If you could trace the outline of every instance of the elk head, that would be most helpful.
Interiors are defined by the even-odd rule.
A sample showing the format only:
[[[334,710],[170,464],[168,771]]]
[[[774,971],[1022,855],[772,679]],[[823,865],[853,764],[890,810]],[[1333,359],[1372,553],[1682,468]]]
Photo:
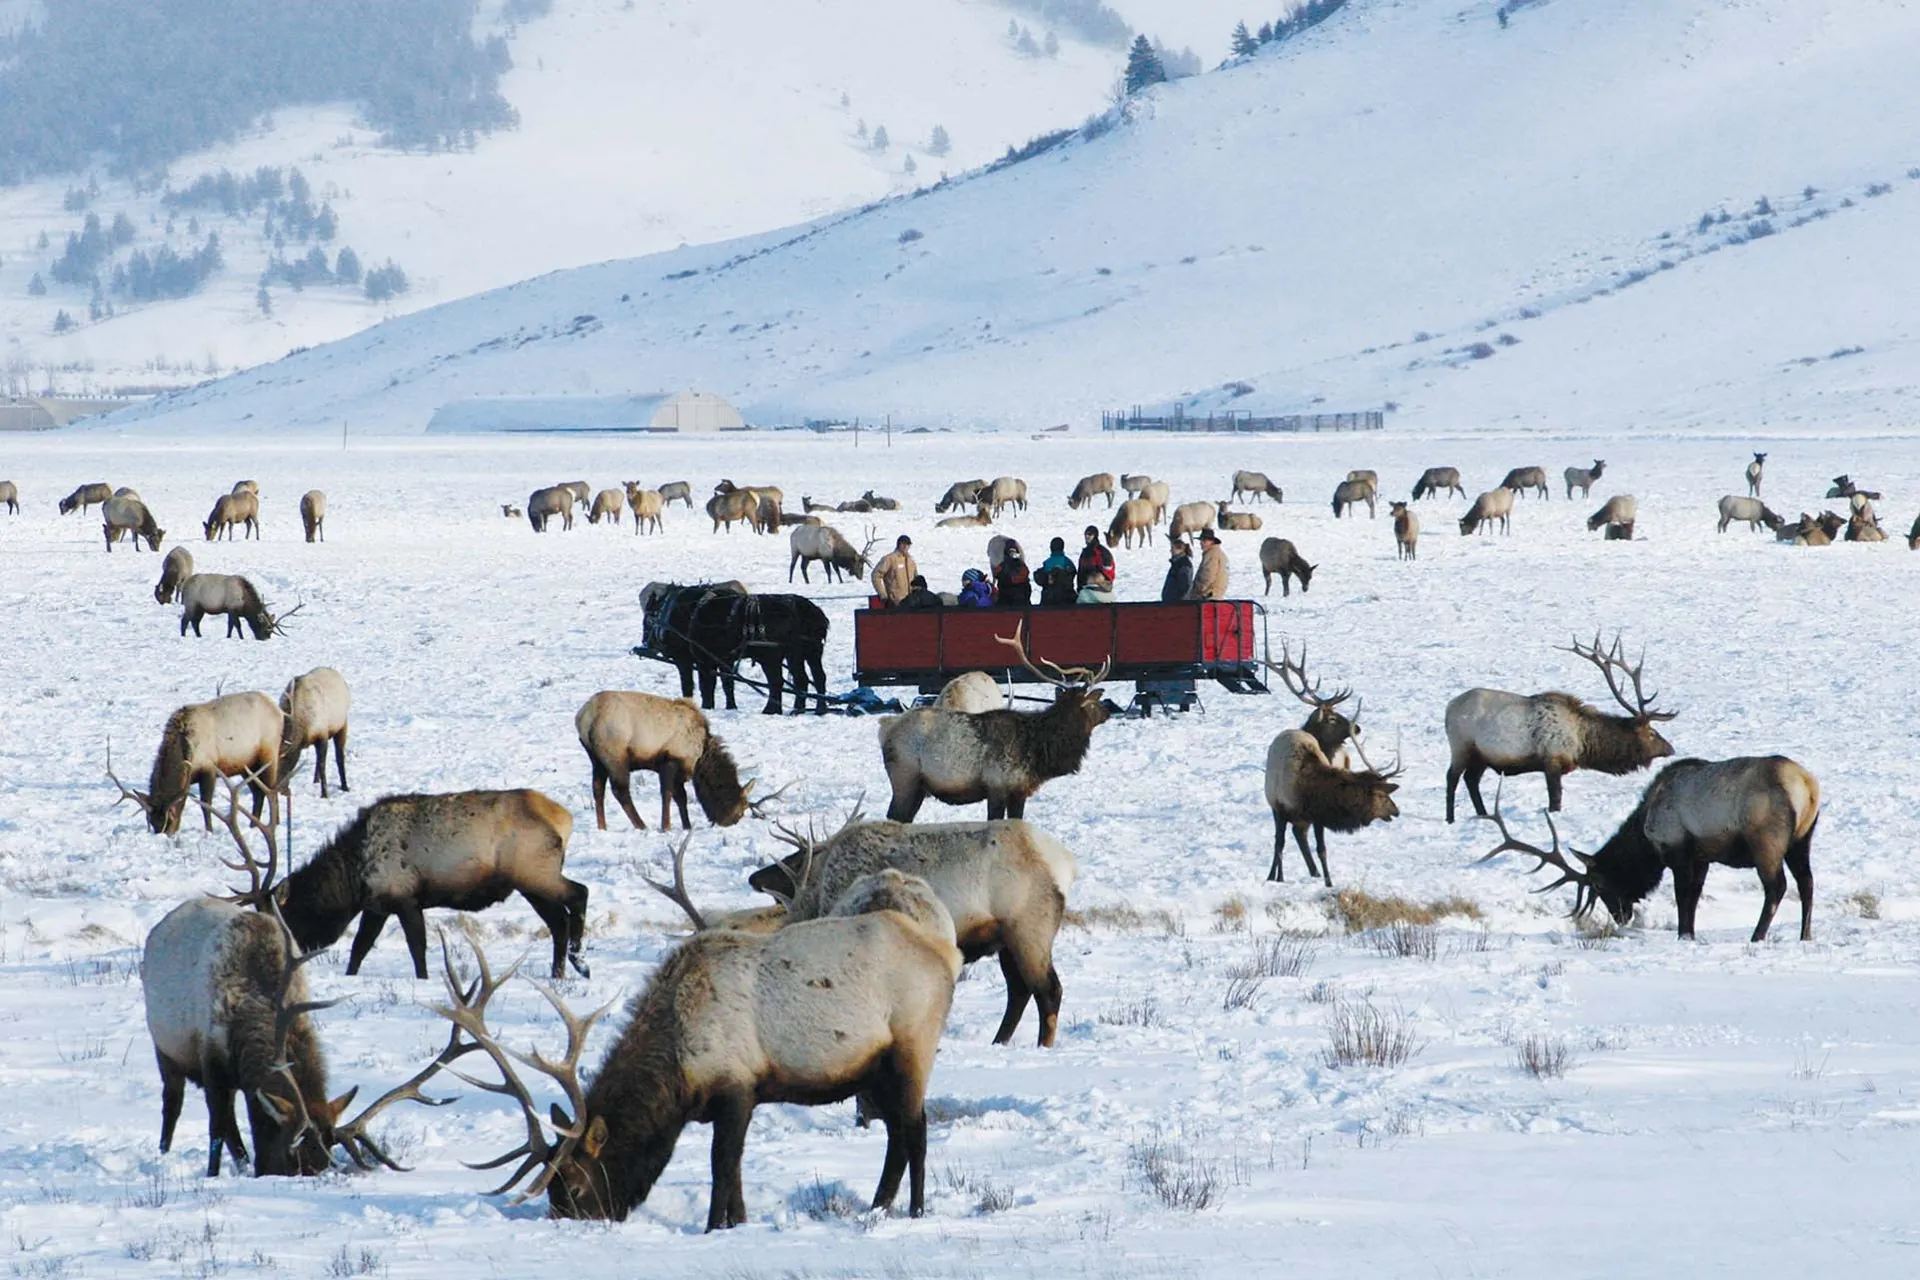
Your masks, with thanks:
[[[1537,859],[1535,872],[1551,865],[1561,873],[1560,878],[1532,892],[1546,893],[1564,884],[1575,885],[1576,895],[1570,917],[1583,920],[1598,902],[1605,904],[1616,923],[1625,924],[1632,916],[1633,904],[1611,886],[1604,870],[1593,857],[1572,849],[1562,851],[1559,837],[1550,812],[1545,813],[1552,841],[1551,848],[1545,850],[1512,836],[1504,818],[1498,788],[1493,813],[1484,819],[1496,823],[1502,837],[1501,842],[1477,861],[1485,862],[1506,852],[1518,852]]]
[[[1024,668],[1056,689],[1055,707],[1069,706],[1084,714],[1089,731],[1107,720],[1119,709],[1105,697],[1105,689],[1098,686],[1111,670],[1112,656],[1108,657],[1098,669],[1079,667],[1066,668],[1043,658],[1038,661],[1052,671],[1044,670],[1030,656],[1024,642],[1024,619],[1017,623],[1013,636],[994,636],[995,642],[1012,648]]]
[[[1300,660],[1291,659],[1290,647],[1283,645],[1283,657],[1280,665],[1263,660],[1265,666],[1280,676],[1287,689],[1301,702],[1312,709],[1301,728],[1315,738],[1330,759],[1350,740],[1359,751],[1359,715],[1363,702],[1356,704],[1350,717],[1335,709],[1352,697],[1351,688],[1344,688],[1330,695],[1322,694],[1319,680],[1309,684],[1305,668],[1308,653],[1304,645]]]
[[[1593,643],[1583,647],[1576,638],[1567,650],[1590,662],[1600,671],[1617,703],[1626,711],[1638,743],[1649,761],[1674,755],[1672,744],[1653,726],[1658,722],[1670,721],[1676,717],[1677,712],[1655,712],[1650,707],[1658,695],[1645,695],[1642,685],[1644,651],[1640,663],[1629,666],[1625,659],[1622,641],[1619,634],[1609,648],[1602,650],[1597,631]],[[1631,701],[1620,683],[1623,677],[1630,685],[1632,696]]]

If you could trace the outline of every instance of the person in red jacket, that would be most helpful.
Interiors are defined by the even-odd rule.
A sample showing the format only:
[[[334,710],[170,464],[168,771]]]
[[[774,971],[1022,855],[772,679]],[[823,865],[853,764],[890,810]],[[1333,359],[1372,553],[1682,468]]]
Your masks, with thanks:
[[[1098,528],[1089,524],[1084,531],[1085,544],[1078,560],[1077,579],[1079,587],[1076,603],[1108,604],[1113,602],[1113,587],[1116,577],[1116,562],[1109,549],[1102,544]]]

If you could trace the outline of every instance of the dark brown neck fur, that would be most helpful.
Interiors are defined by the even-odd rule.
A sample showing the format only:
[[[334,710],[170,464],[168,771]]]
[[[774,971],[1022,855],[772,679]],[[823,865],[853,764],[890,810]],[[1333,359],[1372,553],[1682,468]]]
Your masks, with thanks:
[[[363,907],[363,862],[368,823],[372,807],[364,810],[303,866],[287,875],[279,892],[282,913],[302,949],[324,948],[336,942]]]

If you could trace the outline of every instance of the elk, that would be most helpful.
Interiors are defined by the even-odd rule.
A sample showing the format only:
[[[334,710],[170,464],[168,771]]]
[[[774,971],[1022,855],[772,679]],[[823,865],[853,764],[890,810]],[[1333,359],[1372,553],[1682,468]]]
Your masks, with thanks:
[[[1246,470],[1236,470],[1232,475],[1230,501],[1239,501],[1243,493],[1252,494],[1251,500],[1256,502],[1265,497],[1271,497],[1276,503],[1283,502],[1283,491],[1268,476],[1261,472]]]
[[[817,560],[824,564],[827,581],[832,582],[838,577],[859,581],[871,566],[871,553],[878,539],[870,531],[863,549],[856,549],[837,529],[824,525],[803,525],[794,527],[790,535],[790,553],[789,582],[797,565],[805,582],[810,580],[808,570],[810,563]]]
[[[1054,943],[1077,872],[1076,858],[1060,842],[1022,820],[909,825],[892,822],[863,822],[857,811],[832,837],[819,841],[782,827],[776,834],[795,851],[750,875],[748,885],[784,903],[789,921],[805,921],[826,916],[858,880],[889,870],[924,880],[952,916],[963,965],[997,954],[1006,983],[1008,1004],[993,1043],[1009,1044],[1031,999],[1040,1014],[1038,1045],[1045,1049],[1054,1046],[1063,990],[1053,959]]]
[[[508,504],[501,504],[501,512],[503,517],[510,519],[516,519],[521,517],[523,513],[521,508],[510,503]]]
[[[323,491],[311,490],[301,496],[299,507],[306,542],[310,544],[316,541],[324,542],[324,523],[326,515],[326,498]]]
[[[570,531],[573,525],[574,491],[566,486],[554,486],[535,490],[531,493],[526,504],[527,517],[534,531],[538,533],[544,533],[550,520],[558,516],[562,521],[564,530]]]
[[[1120,504],[1111,520],[1105,538],[1108,548],[1116,548],[1123,544],[1130,549],[1137,534],[1144,545],[1151,545],[1154,537],[1154,525],[1159,515],[1153,503],[1145,498],[1130,498]]]
[[[1261,543],[1259,557],[1265,583],[1263,594],[1270,594],[1272,582],[1277,575],[1283,584],[1283,596],[1290,596],[1291,579],[1297,578],[1304,594],[1308,589],[1317,566],[1307,563],[1290,540],[1270,536]]]
[[[249,479],[243,479],[234,483],[229,492],[236,495],[243,493],[249,493],[258,498],[260,491],[257,481]]]
[[[1395,501],[1390,504],[1398,559],[1417,559],[1417,542],[1420,522],[1408,503]]]
[[[988,488],[988,482],[982,479],[956,481],[947,490],[945,494],[935,505],[936,513],[944,513],[948,511],[978,504],[981,500],[982,491]]]
[[[1351,754],[1359,752],[1363,764],[1367,763],[1359,745],[1358,704],[1351,718],[1336,709],[1352,695],[1349,688],[1324,696],[1318,683],[1307,683],[1305,649],[1297,662],[1284,647],[1282,664],[1267,663],[1299,701],[1313,709],[1299,730],[1284,731],[1269,747],[1264,794],[1275,817],[1275,850],[1268,880],[1283,881],[1282,860],[1286,830],[1291,826],[1310,875],[1321,875],[1330,888],[1323,828],[1348,832],[1397,815],[1399,809],[1389,797],[1398,784],[1390,782],[1400,768],[1383,775],[1369,766],[1364,773],[1349,773]],[[1306,843],[1306,830],[1313,826],[1321,862],[1317,868]]]
[[[20,508],[17,487],[15,483],[9,480],[0,480],[0,502],[5,504],[10,515],[18,515]]]
[[[713,826],[733,826],[756,806],[748,799],[754,783],[742,784],[734,760],[699,709],[688,699],[669,699],[639,692],[602,691],[587,699],[575,716],[577,734],[590,762],[597,826],[606,831],[606,792],[610,782],[616,799],[636,829],[646,829],[631,796],[630,781],[633,770],[652,770],[658,776],[661,799],[661,828],[672,831],[671,802],[678,803],[683,827],[691,828],[686,784],[691,780],[703,812]]]
[[[617,530],[625,514],[625,497],[621,490],[608,488],[599,491],[593,499],[588,518],[590,524],[597,525],[604,519],[609,521],[610,525]]]
[[[665,503],[664,495],[660,491],[641,489],[637,482],[625,482],[625,499],[634,519],[634,532],[638,537],[650,524],[654,532],[663,532],[662,514]]]
[[[1111,658],[1097,670],[1061,667],[1048,661],[1051,673],[1037,667],[1027,652],[1021,621],[1011,637],[994,637],[1013,650],[1028,671],[1056,688],[1056,700],[1044,712],[1026,713],[1003,709],[971,714],[922,707],[880,721],[880,747],[892,791],[888,820],[911,823],[928,795],[952,806],[987,801],[988,819],[1023,817],[1026,801],[1047,780],[1079,772],[1094,730],[1113,714],[1099,683],[1111,668]]]
[[[280,615],[270,613],[258,591],[248,579],[237,575],[195,574],[182,581],[176,594],[183,607],[179,633],[184,637],[190,625],[197,637],[202,636],[201,621],[206,615],[225,615],[227,620],[226,638],[234,638],[240,634],[243,621],[250,628],[255,639],[262,641],[286,630],[286,622],[301,606]]]
[[[1544,468],[1536,466],[1514,468],[1508,472],[1500,487],[1514,491],[1518,496],[1525,496],[1529,490],[1537,490],[1542,499],[1550,497]]]
[[[1566,486],[1567,498],[1571,500],[1574,488],[1579,488],[1583,497],[1590,497],[1591,486],[1603,473],[1605,466],[1604,460],[1596,459],[1591,468],[1567,467],[1563,473]]]
[[[178,707],[167,720],[144,793],[120,787],[122,799],[132,799],[142,809],[153,834],[177,834],[191,787],[197,787],[206,831],[212,831],[215,778],[244,777],[252,793],[254,816],[258,816],[271,794],[278,790],[277,770],[284,730],[284,714],[265,693],[250,692],[220,696],[208,702]]]
[[[1666,872],[1673,873],[1680,939],[1694,939],[1697,908],[1711,864],[1756,870],[1763,888],[1763,905],[1750,942],[1763,942],[1786,891],[1787,872],[1793,875],[1801,907],[1800,941],[1810,941],[1814,889],[1809,855],[1822,804],[1819,783],[1807,769],[1787,757],[1777,755],[1713,761],[1694,758],[1673,760],[1648,784],[1638,805],[1612,837],[1591,857],[1570,849],[1564,855],[1549,814],[1552,848],[1545,850],[1513,838],[1497,805],[1493,816],[1503,839],[1482,861],[1512,850],[1537,858],[1536,870],[1551,865],[1562,874],[1540,893],[1570,882],[1577,889],[1573,916],[1582,918],[1597,904],[1604,904],[1617,925],[1630,921],[1636,904],[1655,890]]]
[[[128,486],[122,486],[115,489],[113,495],[115,497],[130,497],[136,499],[142,499],[138,491]]]
[[[995,517],[999,516],[1006,507],[1012,506],[1023,512],[1028,508],[1027,486],[1025,481],[1009,476],[995,478],[980,495],[982,501],[991,505]]]
[[[657,491],[661,494],[663,504],[677,500],[681,501],[691,510],[694,506],[691,494],[691,485],[688,481],[664,482]]]
[[[184,580],[194,575],[194,566],[191,554],[184,546],[178,546],[168,552],[163,562],[162,574],[154,590],[155,601],[162,605],[172,604]]]
[[[259,500],[256,494],[245,491],[218,496],[209,516],[202,526],[206,541],[213,541],[221,537],[230,539],[235,526],[241,526],[247,539],[259,536]]]
[[[1216,504],[1217,508],[1216,528],[1232,531],[1259,531],[1262,527],[1261,516],[1252,513],[1232,512],[1226,500]]]
[[[1115,478],[1113,474],[1104,472],[1085,476],[1077,482],[1069,497],[1070,509],[1078,510],[1090,506],[1095,496],[1105,495],[1110,510],[1115,504]]]
[[[1587,527],[1590,532],[1605,528],[1623,527],[1631,528],[1637,518],[1637,502],[1632,495],[1615,495],[1587,519]]]
[[[133,545],[137,552],[142,539],[146,540],[150,550],[157,552],[165,534],[143,502],[137,497],[112,496],[103,500],[103,532],[108,553],[123,535],[131,533]]]
[[[497,904],[516,891],[529,903],[553,937],[552,977],[561,978],[568,963],[583,977],[590,972],[580,955],[589,889],[562,874],[573,819],[566,809],[538,791],[520,790],[391,795],[366,806],[302,867],[289,873],[273,897],[301,948],[330,947],[359,916],[345,972],[355,976],[391,915],[399,917],[418,980],[427,977],[425,909],[443,907],[475,912]]]
[[[1732,522],[1743,521],[1749,524],[1750,531],[1757,531],[1762,524],[1777,532],[1783,525],[1782,518],[1770,509],[1756,497],[1740,497],[1736,495],[1725,495],[1719,500],[1718,507],[1719,517],[1718,532],[1724,533]]]
[[[1461,484],[1459,469],[1452,467],[1432,467],[1425,470],[1412,489],[1412,499],[1416,501],[1431,495],[1436,496],[1445,490],[1453,496],[1466,497]]]
[[[993,519],[988,507],[983,502],[973,515],[959,516],[949,516],[935,522],[935,528],[967,528],[990,527]]]
[[[1797,523],[1785,526],[1776,532],[1777,540],[1804,546],[1830,546],[1847,522],[1843,518],[1832,512],[1823,512],[1817,517],[1804,512]]]
[[[838,503],[834,508],[835,513],[870,513],[873,509],[872,504],[863,497]]]
[[[725,493],[716,492],[706,503],[707,511],[713,522],[713,532],[719,532],[723,523],[730,533],[735,522],[743,521],[757,531],[759,527],[760,503],[758,495],[750,490],[730,489]]]
[[[1368,506],[1370,519],[1376,516],[1376,486],[1372,481],[1348,479],[1337,485],[1331,503],[1334,516],[1338,519],[1350,508],[1363,501]]]
[[[1628,666],[1619,637],[1604,651],[1597,633],[1592,645],[1583,647],[1576,639],[1568,650],[1596,666],[1625,715],[1605,714],[1567,693],[1549,692],[1528,696],[1477,687],[1454,698],[1445,709],[1445,724],[1451,755],[1447,776],[1447,822],[1453,823],[1455,790],[1463,776],[1477,815],[1486,816],[1478,781],[1490,767],[1504,777],[1536,772],[1544,773],[1551,812],[1561,810],[1561,777],[1580,768],[1619,776],[1646,768],[1656,760],[1673,755],[1673,747],[1654,726],[1673,719],[1677,713],[1651,711],[1656,695],[1646,695],[1641,687],[1644,663]],[[1633,697],[1629,701],[1621,681],[1629,682]]]
[[[1831,486],[1825,497],[1830,499],[1843,497],[1852,498],[1857,495],[1862,495],[1871,500],[1880,500],[1883,496],[1880,492],[1860,489],[1851,479],[1849,475],[1843,474],[1833,478]]]
[[[713,1124],[710,1231],[745,1223],[741,1162],[753,1109],[766,1101],[822,1105],[856,1096],[886,1124],[887,1147],[874,1207],[891,1206],[903,1174],[909,1177],[911,1213],[924,1212],[925,1091],[962,963],[951,916],[923,880],[885,873],[858,881],[827,918],[797,923],[766,934],[702,928],[667,956],[628,1007],[628,1021],[586,1088],[578,1074],[589,1031],[611,1004],[583,1017],[573,1013],[550,987],[537,987],[567,1026],[567,1051],[557,1060],[506,1051],[485,1023],[486,1004],[513,971],[495,979],[483,951],[472,943],[480,980],[472,992],[461,992],[444,955],[449,1003],[435,1009],[481,1046],[502,1076],[481,1086],[515,1098],[525,1115],[526,1141],[481,1168],[521,1162],[497,1195],[533,1175],[519,1199],[547,1194],[549,1217],[622,1220],[648,1197],[687,1123]],[[515,1061],[531,1066],[561,1086],[568,1103],[543,1117],[516,1070]],[[683,844],[675,854],[676,900],[684,900]]]
[[[1145,474],[1124,474],[1119,477],[1119,483],[1122,490],[1131,496],[1143,496],[1144,489],[1152,482],[1152,478]]]
[[[969,713],[977,713],[1006,707],[1008,704],[993,676],[983,671],[970,671],[954,677],[946,683],[932,705],[941,710]]]
[[[1851,542],[1881,542],[1886,540],[1886,535],[1875,518],[1870,513],[1856,514],[1847,522],[1844,536],[1845,540]]]
[[[58,503],[59,513],[63,515],[77,510],[84,516],[92,505],[105,504],[114,494],[112,487],[104,481],[81,485]]]
[[[1218,510],[1213,502],[1197,501],[1182,504],[1175,509],[1167,537],[1170,541],[1190,533],[1197,533],[1212,526]]]
[[[349,791],[344,762],[351,700],[348,684],[336,669],[320,666],[288,682],[279,703],[285,721],[276,771],[284,789],[289,789],[302,752],[309,746],[314,747],[314,780],[325,799],[329,794],[326,772],[327,745],[332,745],[340,790]]]
[[[816,503],[807,495],[803,495],[803,512],[810,514],[816,511],[825,512],[837,512],[836,506],[831,503]]]
[[[1761,491],[1764,464],[1768,455],[1764,452],[1753,452],[1753,459],[1745,469],[1745,477],[1748,485],[1750,497],[1758,497]]]
[[[583,509],[589,507],[591,499],[592,490],[585,480],[570,482],[566,482],[556,487],[566,490],[571,496],[571,501]]]
[[[1460,519],[1459,525],[1462,536],[1469,536],[1477,530],[1485,531],[1496,519],[1500,524],[1503,535],[1510,535],[1510,519],[1516,493],[1514,489],[1504,485],[1478,496],[1467,514]]]
[[[862,497],[870,506],[874,510],[882,510],[891,511],[898,510],[900,505],[896,499],[889,497],[876,496],[873,490],[869,489],[863,493]]]

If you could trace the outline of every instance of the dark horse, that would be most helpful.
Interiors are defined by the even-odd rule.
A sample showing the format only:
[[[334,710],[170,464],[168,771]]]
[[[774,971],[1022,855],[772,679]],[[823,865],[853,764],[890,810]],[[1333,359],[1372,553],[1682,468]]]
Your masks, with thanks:
[[[652,583],[639,594],[644,612],[643,642],[636,654],[665,657],[679,669],[683,696],[693,697],[695,670],[699,672],[701,704],[706,710],[714,709],[716,676],[723,685],[727,710],[735,709],[735,668],[741,660],[752,660],[762,668],[769,695],[764,711],[768,714],[783,714],[783,663],[791,675],[796,715],[806,710],[808,674],[810,670],[818,713],[826,713],[823,650],[829,624],[825,614],[809,598],[794,594],[752,595],[733,585]]]

